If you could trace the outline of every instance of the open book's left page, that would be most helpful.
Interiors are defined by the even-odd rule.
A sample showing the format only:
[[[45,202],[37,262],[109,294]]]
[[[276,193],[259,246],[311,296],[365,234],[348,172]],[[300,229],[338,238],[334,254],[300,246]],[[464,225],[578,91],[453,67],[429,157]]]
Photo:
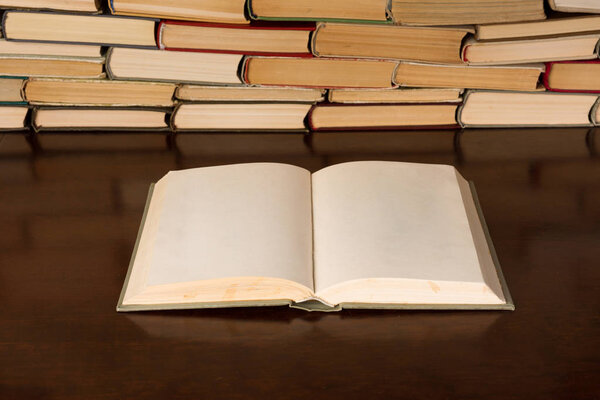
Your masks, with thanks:
[[[281,299],[299,300],[311,295],[313,288],[311,190],[311,177],[308,171],[294,166],[271,163],[254,163],[170,172],[156,184],[154,190],[123,298],[123,305],[214,303]]]

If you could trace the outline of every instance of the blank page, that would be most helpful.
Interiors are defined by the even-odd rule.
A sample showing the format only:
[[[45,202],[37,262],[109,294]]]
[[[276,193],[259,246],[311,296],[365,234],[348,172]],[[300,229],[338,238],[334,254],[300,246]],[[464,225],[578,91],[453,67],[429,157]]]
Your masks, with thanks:
[[[284,164],[266,163],[245,164],[192,169],[168,173],[157,185],[164,197],[159,211],[158,220],[154,242],[149,256],[146,285],[153,285],[242,276],[282,278],[295,281],[313,290],[311,204],[310,173],[304,169]]]
[[[484,283],[482,273],[454,168],[450,166],[378,161],[343,163],[313,173],[313,200],[315,287],[316,292],[345,281],[373,278],[397,278]]]

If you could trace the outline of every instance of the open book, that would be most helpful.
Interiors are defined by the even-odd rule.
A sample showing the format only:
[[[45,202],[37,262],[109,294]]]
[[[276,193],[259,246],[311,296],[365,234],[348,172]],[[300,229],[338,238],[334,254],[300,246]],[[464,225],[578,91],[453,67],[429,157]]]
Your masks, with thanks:
[[[503,309],[514,309],[471,188],[452,166],[378,161],[340,163],[313,173],[292,165],[269,163],[254,163],[190,169],[170,172],[152,186],[138,238],[118,305],[117,311],[246,306],[288,305],[309,310],[332,311],[348,308]]]

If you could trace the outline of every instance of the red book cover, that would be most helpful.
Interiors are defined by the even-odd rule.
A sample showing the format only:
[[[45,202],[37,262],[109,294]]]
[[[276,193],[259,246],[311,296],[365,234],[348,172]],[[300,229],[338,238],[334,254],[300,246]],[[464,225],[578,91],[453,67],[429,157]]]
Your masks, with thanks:
[[[230,49],[226,50],[217,48],[190,48],[166,47],[163,43],[162,36],[165,25],[180,25],[193,27],[222,28],[242,31],[247,30],[294,31],[300,31],[313,32],[316,28],[315,23],[289,23],[267,22],[259,22],[253,21],[250,25],[227,24],[180,21],[167,20],[162,20],[159,24],[156,33],[156,41],[159,49],[174,51],[205,52],[217,53],[236,54],[266,56],[307,57],[313,57],[310,48],[310,33],[307,39],[306,52],[273,52],[257,51],[235,50]]]
[[[552,69],[555,64],[600,64],[600,60],[589,60],[585,61],[565,61],[547,62],[546,65],[545,72],[543,75],[543,85],[548,91],[568,93],[600,93],[600,90],[580,90],[564,89],[554,88],[550,86],[549,80]]]
[[[334,127],[318,128],[314,126],[313,119],[314,110],[321,107],[354,107],[377,106],[397,106],[408,105],[412,106],[439,105],[453,105],[459,108],[462,103],[417,103],[387,103],[351,104],[344,104],[322,103],[313,105],[309,111],[306,118],[306,123],[311,131],[341,131],[382,130],[414,130],[447,129],[460,129],[461,127],[458,123],[445,125],[422,125],[410,126],[406,125],[394,126],[356,126]]]

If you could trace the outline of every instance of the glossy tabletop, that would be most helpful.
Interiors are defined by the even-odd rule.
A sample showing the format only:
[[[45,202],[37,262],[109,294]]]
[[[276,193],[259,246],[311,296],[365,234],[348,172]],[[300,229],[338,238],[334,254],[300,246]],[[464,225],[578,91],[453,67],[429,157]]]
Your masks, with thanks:
[[[97,133],[1,134],[0,142],[0,399],[398,399],[600,399],[600,131],[583,129],[493,130],[456,131],[350,132],[312,134],[207,134]],[[149,184],[173,169],[234,163],[265,161],[291,163],[313,171],[338,162],[369,159],[453,164],[475,184],[496,250],[516,306],[516,311],[384,311],[348,310],[337,313],[311,313],[289,308],[222,309],[164,312],[116,313],[115,308],[133,248]]]

